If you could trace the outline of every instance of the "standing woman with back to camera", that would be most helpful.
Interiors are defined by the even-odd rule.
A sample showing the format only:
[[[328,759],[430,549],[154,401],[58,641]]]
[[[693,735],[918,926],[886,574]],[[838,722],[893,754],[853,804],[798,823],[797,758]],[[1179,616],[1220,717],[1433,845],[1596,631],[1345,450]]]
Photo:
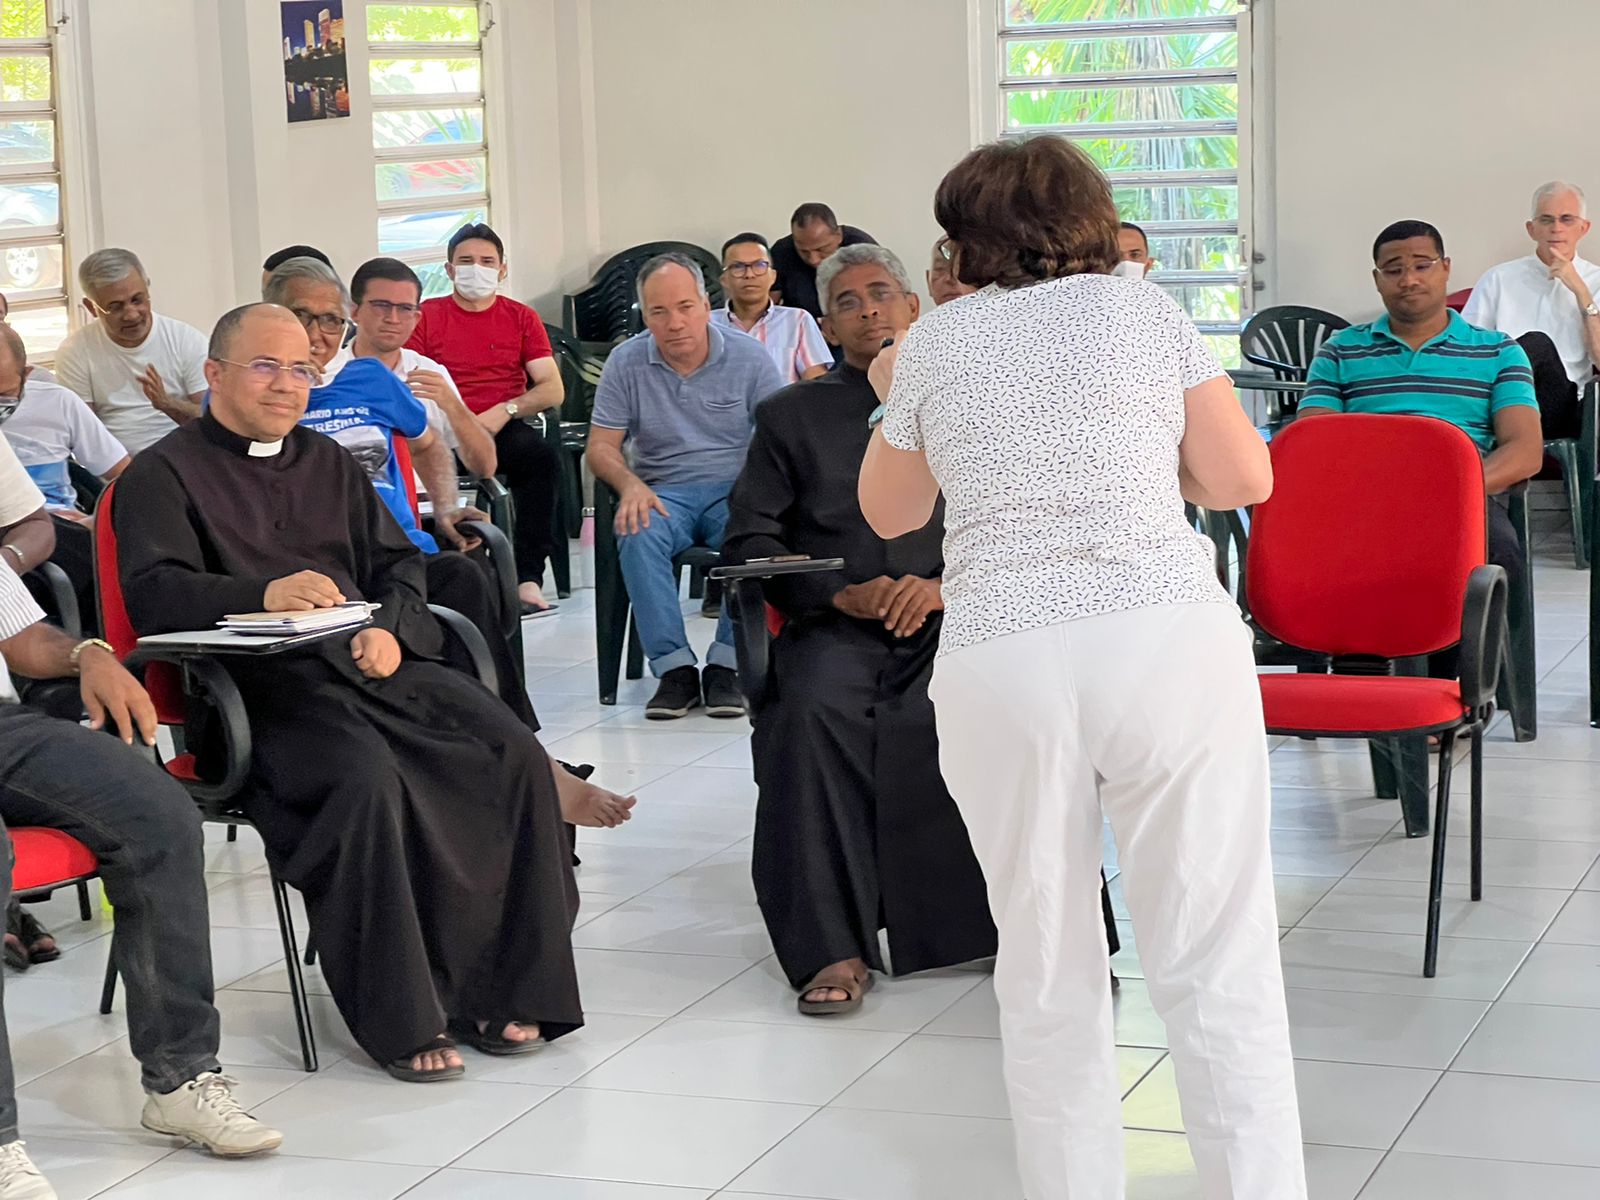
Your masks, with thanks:
[[[1167,1027],[1187,1133],[1204,1195],[1212,1200],[1304,1200],[1306,1189],[1269,855],[1269,780],[1263,719],[1247,627],[1213,573],[1210,545],[1186,524],[1183,500],[1222,510],[1258,502],[1272,490],[1268,450],[1243,413],[1228,380],[1188,317],[1154,284],[1116,277],[1118,218],[1106,180],[1082,151],[1057,137],[981,146],[947,174],[934,200],[959,280],[982,289],[927,314],[873,364],[873,382],[888,407],[861,469],[860,507],[878,534],[891,538],[925,525],[941,487],[946,501],[945,623],[932,684],[944,776],[969,828],[1001,938],[996,970],[1007,1083],[1027,1200],[1122,1200],[1123,1149],[1106,948],[1096,906],[1102,813],[1111,820],[1151,1000]]]

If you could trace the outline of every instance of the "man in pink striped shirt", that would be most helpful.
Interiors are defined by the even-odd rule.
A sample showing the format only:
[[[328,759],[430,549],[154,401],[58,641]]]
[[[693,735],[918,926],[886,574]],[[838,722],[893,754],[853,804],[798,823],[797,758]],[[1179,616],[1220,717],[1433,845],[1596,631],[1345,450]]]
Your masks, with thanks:
[[[712,311],[712,321],[748,334],[763,343],[787,384],[814,378],[832,368],[834,357],[815,319],[803,309],[786,307],[773,303],[770,292],[776,281],[770,250],[761,234],[741,233],[728,240],[722,248],[722,282],[729,298],[726,305]]]

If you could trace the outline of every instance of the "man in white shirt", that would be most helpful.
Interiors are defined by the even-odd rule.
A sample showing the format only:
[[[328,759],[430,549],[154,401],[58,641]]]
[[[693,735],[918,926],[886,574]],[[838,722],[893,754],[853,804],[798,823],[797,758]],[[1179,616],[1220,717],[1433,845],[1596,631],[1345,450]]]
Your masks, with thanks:
[[[487,478],[496,474],[497,457],[494,439],[464,404],[449,372],[440,364],[406,345],[420,318],[422,283],[411,267],[393,258],[377,258],[364,263],[351,278],[350,289],[356,335],[323,368],[324,383],[330,381],[348,361],[361,357],[378,358],[419,399],[428,413],[429,425],[474,477]]]
[[[764,345],[787,385],[825,374],[833,366],[833,352],[825,340],[815,318],[803,308],[778,306],[771,298],[777,279],[770,250],[761,234],[740,233],[729,239],[722,248],[722,280],[728,299],[725,305],[712,310],[711,322],[751,335]]]
[[[55,531],[55,548],[48,558],[67,573],[77,595],[81,621],[85,629],[96,630],[92,520],[78,505],[76,490],[69,472],[69,458],[107,483],[117,477],[131,460],[125,449],[106,429],[78,396],[40,373],[28,371],[25,346],[20,336],[8,325],[0,324],[0,408],[6,439],[41,493]]]
[[[108,247],[84,258],[78,272],[86,309],[94,320],[67,337],[58,350],[55,367],[60,382],[87,402],[112,434],[132,453],[137,453],[169,433],[176,425],[198,416],[206,390],[203,372],[207,340],[200,331],[183,322],[152,312],[149,278],[138,258],[128,250]]]
[[[1534,370],[1535,386],[1545,438],[1572,436],[1577,432],[1578,407],[1577,390],[1593,376],[1600,354],[1600,267],[1578,256],[1578,245],[1590,229],[1583,189],[1563,181],[1551,181],[1534,192],[1531,218],[1524,227],[1536,246],[1534,254],[1492,267],[1478,280],[1461,314],[1468,323],[1501,331],[1517,339],[1527,353]]]

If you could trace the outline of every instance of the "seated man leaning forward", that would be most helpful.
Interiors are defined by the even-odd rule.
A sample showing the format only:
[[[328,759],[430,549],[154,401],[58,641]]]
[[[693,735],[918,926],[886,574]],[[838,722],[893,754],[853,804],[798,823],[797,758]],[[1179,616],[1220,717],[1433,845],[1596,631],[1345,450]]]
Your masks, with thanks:
[[[1400,221],[1386,228],[1373,244],[1374,280],[1387,312],[1375,321],[1339,331],[1326,342],[1312,364],[1299,412],[1302,418],[1335,411],[1436,417],[1456,425],[1473,438],[1484,457],[1485,485],[1492,496],[1536,474],[1543,462],[1543,440],[1528,356],[1507,334],[1474,327],[1446,306],[1450,265],[1439,230],[1424,221]],[[1523,574],[1523,550],[1505,508],[1493,502],[1488,507],[1488,560],[1505,569],[1514,589]]]
[[[832,374],[786,388],[760,406],[746,464],[731,494],[724,554],[732,561],[796,554],[845,559],[843,570],[775,578],[766,584],[766,595],[788,622],[773,645],[769,686],[756,704],[753,754],[759,794],[752,865],[757,897],[781,967],[800,995],[800,1011],[811,1016],[852,1011],[885,963],[879,949],[879,928],[886,926],[894,971],[903,974],[994,955],[997,943],[983,880],[962,819],[939,774],[937,737],[928,689],[941,622],[942,511],[922,530],[885,542],[868,527],[857,502],[857,478],[877,401],[866,371],[887,337],[903,334],[918,314],[918,301],[900,259],[877,245],[842,247],[821,265],[817,280],[825,330],[844,357]]]
[[[355,359],[340,349],[349,302],[342,282],[331,267],[308,257],[283,262],[268,279],[263,299],[286,308],[298,318],[308,333],[312,366],[322,373],[322,386],[313,387],[302,423],[334,439],[354,456],[403,532],[425,555],[426,589],[429,600],[463,613],[483,634],[494,660],[501,698],[534,731],[538,725],[516,666],[516,650],[505,635],[499,589],[486,573],[487,565],[456,551],[470,548],[455,528],[460,519],[484,515],[460,508],[454,457],[437,427],[445,422],[428,400],[395,376],[394,364],[365,353]],[[421,529],[411,505],[411,482],[402,473],[394,448],[396,436],[407,438],[415,467],[434,503],[436,533],[454,549],[442,552],[436,538]],[[492,455],[494,443],[479,429],[483,448]],[[359,326],[354,346],[369,350]],[[364,304],[369,328],[377,313]]]
[[[781,377],[762,344],[737,330],[712,326],[704,277],[696,262],[674,252],[651,259],[639,272],[637,290],[647,329],[617,347],[606,361],[593,410],[586,461],[597,478],[620,493],[615,522],[621,565],[643,649],[660,684],[645,709],[648,719],[678,719],[703,702],[711,717],[742,717],[731,620],[721,615],[702,680],[686,633],[672,558],[697,544],[719,549],[728,515],[727,496],[743,464],[756,405],[783,385]],[[625,440],[631,450],[632,468],[622,452]]]
[[[114,513],[124,594],[133,626],[140,634],[208,627],[230,612],[310,610],[360,598],[380,604],[371,624],[349,638],[331,638],[293,656],[228,660],[249,712],[253,749],[249,808],[275,870],[303,893],[330,990],[357,1042],[396,1079],[425,1082],[463,1074],[456,1038],[492,1055],[526,1052],[583,1024],[569,934],[578,903],[558,793],[582,782],[556,771],[534,734],[475,679],[440,664],[444,633],[426,606],[423,557],[402,532],[353,458],[331,439],[299,425],[315,373],[302,323],[284,308],[260,303],[233,310],[219,321],[209,344],[209,411],[136,458],[120,480]]]

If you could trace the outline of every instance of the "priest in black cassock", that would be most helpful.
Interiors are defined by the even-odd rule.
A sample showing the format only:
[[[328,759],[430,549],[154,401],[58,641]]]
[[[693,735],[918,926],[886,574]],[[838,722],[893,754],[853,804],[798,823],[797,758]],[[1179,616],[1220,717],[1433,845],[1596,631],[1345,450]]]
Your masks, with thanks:
[[[928,691],[941,620],[942,503],[925,529],[887,542],[872,532],[857,505],[857,481],[878,402],[866,372],[886,338],[906,331],[920,306],[901,260],[883,247],[863,245],[839,249],[817,271],[824,332],[844,356],[828,375],[790,386],[759,405],[746,465],[732,493],[723,557],[731,562],[793,554],[845,559],[843,570],[777,577],[766,582],[766,597],[787,622],[772,646],[768,689],[754,710],[753,759],[759,791],[753,854],[754,887],[782,969],[800,993],[800,1011],[814,1015],[851,1011],[884,965],[878,931],[886,928],[892,971],[903,974],[992,956],[997,946],[984,884],[964,823],[939,773],[935,719]],[[1102,903],[1112,953],[1120,947],[1104,889]]]
[[[209,627],[227,613],[309,609],[361,598],[381,604],[368,628],[286,656],[226,659],[249,712],[254,755],[247,805],[275,869],[303,894],[332,994],[360,1046],[397,1078],[424,1082],[463,1074],[456,1039],[492,1054],[522,1053],[583,1024],[570,939],[578,899],[561,819],[596,825],[616,824],[633,804],[552,767],[534,733],[474,678],[441,664],[443,631],[426,606],[424,565],[347,450],[299,424],[312,378],[307,333],[289,310],[260,303],[229,312],[213,332],[206,370],[210,410],[141,454],[118,482],[114,519],[123,589],[132,624],[142,634]]]
[[[797,553],[845,559],[844,570],[769,579],[765,596],[787,622],[772,648],[768,688],[752,713],[754,769],[759,791],[753,858],[756,894],[782,969],[800,994],[800,1011],[815,1015],[851,1011],[884,965],[878,931],[886,926],[893,970],[900,974],[992,956],[997,944],[980,872],[964,824],[940,777],[933,709],[927,693],[941,619],[942,517],[920,531],[886,543],[869,529],[856,500],[857,478],[877,401],[865,371],[883,341],[915,320],[918,302],[898,258],[878,246],[843,247],[817,273],[825,334],[844,354],[832,373],[779,391],[759,406],[745,467],[732,492],[723,557],[732,562]]]

